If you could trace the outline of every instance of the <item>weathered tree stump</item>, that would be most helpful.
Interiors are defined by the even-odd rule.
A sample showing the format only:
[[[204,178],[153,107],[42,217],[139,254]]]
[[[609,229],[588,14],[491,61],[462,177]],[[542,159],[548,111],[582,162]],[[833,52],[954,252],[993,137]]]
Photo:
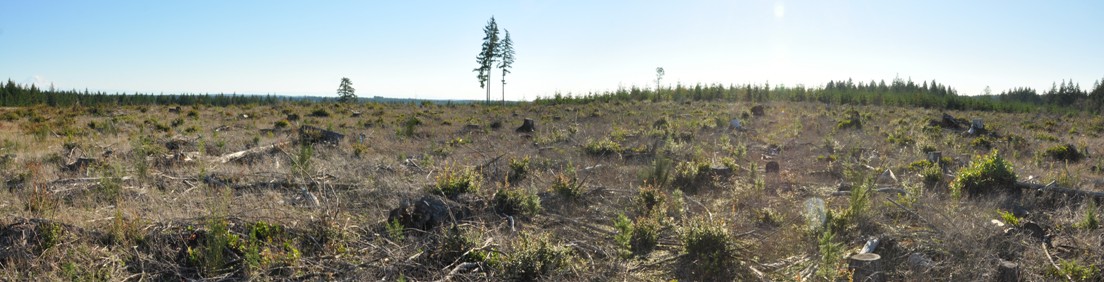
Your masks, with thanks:
[[[74,172],[82,172],[86,170],[89,166],[93,165],[97,160],[92,158],[86,158],[82,157],[77,159],[70,163],[65,164],[64,169],[65,171]]]
[[[300,141],[308,144],[319,143],[319,142],[333,145],[337,145],[344,138],[343,134],[308,125],[301,126],[299,131]]]
[[[1019,276],[1019,264],[1009,261],[1001,260],[998,265],[996,281],[1005,282],[1015,282],[1020,281]]]
[[[408,199],[403,199],[400,203],[399,207],[390,211],[388,221],[397,221],[405,227],[427,231],[439,226],[449,223],[454,223],[464,219],[470,211],[465,207],[453,201],[441,197],[431,196],[423,196],[422,198],[414,200]]]
[[[860,254],[856,254],[849,257],[849,270],[853,271],[852,281],[861,282],[878,282],[885,281],[884,274],[881,268],[880,255],[872,253],[862,253]]]
[[[942,158],[942,152],[940,151],[931,151],[933,152],[928,152],[927,156],[927,160],[933,164],[937,164],[936,165],[940,164],[940,162]]]
[[[526,118],[523,122],[523,125],[516,129],[516,132],[534,132],[535,130],[535,122],[531,119]]]
[[[777,173],[781,170],[777,161],[771,161],[766,164],[765,169],[766,173]]]
[[[758,117],[759,116],[764,116],[765,114],[765,107],[762,105],[758,105],[754,106],[750,109],[753,115]]]

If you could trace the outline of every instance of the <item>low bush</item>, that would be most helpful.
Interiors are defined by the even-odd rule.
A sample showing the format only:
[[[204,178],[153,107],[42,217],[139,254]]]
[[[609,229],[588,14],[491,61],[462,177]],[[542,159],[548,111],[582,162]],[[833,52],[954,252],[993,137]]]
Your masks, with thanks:
[[[659,187],[663,187],[668,184],[672,162],[670,159],[663,156],[656,156],[648,170],[643,173],[644,182]]]
[[[507,177],[507,181],[511,183],[515,183],[519,181],[527,176],[529,171],[530,158],[527,156],[520,159],[510,159],[509,164],[510,169]]]
[[[637,215],[644,216],[656,215],[657,216],[662,216],[666,214],[667,206],[667,196],[664,192],[653,186],[642,186],[638,193],[633,199],[633,208]]]
[[[549,235],[531,235],[524,232],[515,244],[512,251],[504,262],[502,268],[505,276],[514,281],[534,281],[546,276],[570,268],[573,258],[571,250],[566,246],[552,242]]]
[[[478,192],[482,180],[479,174],[470,169],[463,169],[446,166],[442,172],[437,175],[435,184],[429,187],[430,192],[449,197],[455,197],[463,193],[473,193]]]
[[[975,156],[969,165],[960,169],[957,173],[956,177],[950,184],[952,196],[959,197],[964,193],[968,195],[974,195],[983,194],[989,192],[1015,189],[1016,175],[1013,171],[1011,164],[1004,160],[999,154],[997,150],[993,150],[988,154]]]
[[[844,117],[837,122],[837,129],[862,129],[862,124],[861,115],[857,111],[852,109],[844,113]]]
[[[1073,224],[1074,228],[1089,230],[1094,230],[1100,227],[1100,224],[1097,213],[1097,206],[1094,200],[1088,200],[1084,208],[1083,216],[1079,221]]]
[[[608,138],[604,139],[598,140],[590,140],[585,144],[583,149],[587,154],[601,156],[616,154],[619,154],[623,152],[623,149],[620,144]]]
[[[693,277],[699,280],[712,280],[716,281],[725,280],[731,281],[736,274],[734,270],[738,259],[736,246],[734,240],[730,235],[726,226],[723,222],[717,222],[700,217],[691,220],[683,232],[684,257],[687,261]]]
[[[614,226],[617,232],[614,236],[614,240],[622,250],[622,256],[627,258],[633,256],[646,256],[652,252],[658,244],[659,232],[661,226],[655,218],[650,216],[646,216],[638,217],[635,221],[631,221],[623,214],[619,214],[614,222]]]
[[[682,162],[676,165],[674,179],[672,180],[673,184],[688,191],[697,191],[700,185],[704,182],[708,180],[708,173],[710,168],[710,164],[706,162],[696,161],[689,161],[685,162]]]
[[[971,147],[978,149],[984,150],[988,150],[992,148],[992,144],[990,140],[988,138],[984,137],[978,137],[973,139],[970,143]]]
[[[1047,268],[1049,269],[1048,273],[1051,277],[1061,279],[1069,277],[1073,279],[1073,281],[1101,281],[1104,277],[1102,277],[1099,267],[1091,264],[1085,265],[1081,261],[1061,259],[1058,263],[1059,267],[1057,269],[1053,268]]]
[[[1045,154],[1049,157],[1057,161],[1064,161],[1075,162],[1079,161],[1085,157],[1074,145],[1070,144],[1066,144],[1064,145],[1057,145],[1046,149]]]
[[[519,215],[530,216],[537,214],[541,210],[540,199],[536,194],[528,192],[522,189],[505,188],[497,190],[493,198],[493,204],[496,212],[502,214],[515,216]]]
[[[310,115],[310,116],[317,117],[328,117],[331,115],[330,112],[325,109],[321,108],[320,108],[313,110]]]
[[[578,199],[584,192],[584,187],[582,182],[575,175],[573,169],[568,168],[568,172],[561,173],[556,175],[551,188],[552,191],[568,199]]]

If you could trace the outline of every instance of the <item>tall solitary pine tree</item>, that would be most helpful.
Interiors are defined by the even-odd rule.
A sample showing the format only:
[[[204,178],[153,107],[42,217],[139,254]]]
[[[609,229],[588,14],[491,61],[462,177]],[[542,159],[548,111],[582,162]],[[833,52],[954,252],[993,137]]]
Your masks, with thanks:
[[[497,25],[493,16],[484,28],[485,37],[483,39],[482,48],[481,52],[477,55],[477,62],[480,66],[472,71],[478,72],[477,77],[480,83],[480,87],[486,89],[486,102],[490,103],[490,87],[489,83],[491,78],[491,72],[498,58],[497,51],[499,51],[499,33]]]
[[[510,69],[515,59],[515,53],[509,31],[504,28],[504,36],[500,45],[500,51],[498,52],[500,57],[500,64],[497,66],[502,69],[502,76],[501,80],[502,86],[502,102],[505,103],[505,86],[506,82],[505,78],[506,74],[510,73]]]

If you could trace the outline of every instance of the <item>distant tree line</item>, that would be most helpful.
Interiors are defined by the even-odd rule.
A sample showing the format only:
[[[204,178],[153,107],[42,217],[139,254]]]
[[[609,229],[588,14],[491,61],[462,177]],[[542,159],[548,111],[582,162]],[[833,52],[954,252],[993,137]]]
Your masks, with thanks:
[[[768,82],[763,84],[741,84],[677,85],[673,88],[644,89],[636,86],[603,92],[591,92],[578,96],[556,93],[551,97],[538,97],[535,103],[550,104],[622,101],[734,101],[755,102],[778,101],[807,101],[831,104],[904,106],[956,110],[973,110],[1015,112],[1023,112],[1039,110],[1061,111],[1080,110],[1098,113],[1104,112],[1104,88],[1101,81],[1097,81],[1092,91],[1087,93],[1071,82],[1065,82],[1041,95],[1029,88],[1015,88],[999,95],[960,96],[955,89],[935,81],[916,82],[898,78],[887,84],[885,81],[855,82],[851,79],[828,82],[824,87],[816,87],[772,85]]]
[[[291,100],[291,98],[271,95],[262,96],[256,95],[221,94],[167,94],[119,93],[110,94],[100,91],[95,92],[72,90],[41,89],[34,85],[20,85],[9,79],[0,90],[0,106],[6,107],[42,105],[55,106],[90,105],[146,105],[150,104],[169,105],[194,105],[198,104],[218,106],[245,104],[274,104],[278,102]]]
[[[1053,83],[1050,89],[1040,95],[1035,89],[1024,87],[1011,89],[992,97],[997,100],[1022,102],[1052,106],[1070,108],[1088,111],[1095,113],[1104,113],[1104,79],[1095,82],[1093,88],[1089,91],[1081,89],[1080,85],[1075,83],[1071,80],[1058,83]]]

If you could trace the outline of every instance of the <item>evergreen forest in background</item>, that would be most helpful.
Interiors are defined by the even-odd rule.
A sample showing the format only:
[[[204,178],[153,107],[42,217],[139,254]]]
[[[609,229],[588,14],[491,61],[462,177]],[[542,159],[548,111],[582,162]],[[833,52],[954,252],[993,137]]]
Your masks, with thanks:
[[[1053,84],[1051,88],[1042,93],[1027,87],[1016,88],[997,94],[987,94],[971,96],[959,95],[955,89],[935,81],[915,82],[898,78],[889,83],[884,81],[855,82],[850,79],[829,82],[823,87],[792,86],[764,84],[739,84],[681,85],[653,89],[634,86],[613,91],[594,92],[578,95],[556,93],[551,97],[538,97],[534,102],[538,104],[554,104],[623,101],[729,101],[733,102],[804,101],[846,105],[876,105],[917,107],[954,110],[972,110],[1014,112],[1043,111],[1085,111],[1095,113],[1104,113],[1104,87],[1101,80],[1096,81],[1091,90],[1085,90],[1071,80]],[[271,104],[287,101],[307,100],[326,101],[337,99],[264,95],[218,94],[173,94],[113,93],[67,90],[41,89],[34,85],[20,85],[9,79],[0,90],[0,106],[9,107],[44,105],[50,106],[97,105],[201,105],[220,106],[243,104]]]
[[[901,106],[956,110],[972,110],[1014,112],[1024,112],[1040,110],[1053,111],[1066,111],[1077,110],[1098,113],[1104,112],[1104,86],[1101,81],[1095,81],[1092,91],[1085,91],[1071,81],[1063,81],[1042,94],[1031,88],[1017,88],[998,94],[987,94],[971,96],[961,96],[952,88],[935,81],[918,83],[897,78],[888,84],[884,81],[856,82],[850,80],[830,81],[824,87],[810,88],[802,86],[788,87],[784,85],[758,84],[703,85],[699,84],[691,86],[679,84],[672,88],[649,89],[636,87],[618,89],[614,91],[594,92],[578,95],[556,93],[551,97],[538,97],[535,102],[539,104],[552,104],[621,101],[733,101],[757,102],[778,101],[801,101],[820,102],[829,104]]]

